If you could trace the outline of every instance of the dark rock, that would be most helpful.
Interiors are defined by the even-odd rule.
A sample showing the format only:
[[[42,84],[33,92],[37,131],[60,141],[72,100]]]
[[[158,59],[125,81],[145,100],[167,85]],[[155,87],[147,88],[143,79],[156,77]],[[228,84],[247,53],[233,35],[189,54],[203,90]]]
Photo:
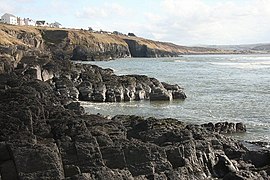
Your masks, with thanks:
[[[185,93],[183,92],[183,88],[182,88],[178,85],[177,84],[173,85],[168,84],[164,82],[162,82],[162,84],[166,90],[172,93],[173,100],[174,99],[186,99],[187,97]]]
[[[6,161],[0,164],[0,177],[1,177],[0,179],[7,180],[15,180],[19,179],[17,173],[16,168],[14,164],[13,160],[9,160],[7,161]]]
[[[94,88],[93,92],[91,96],[91,100],[95,102],[104,102],[106,99],[106,87],[103,83],[99,83],[101,84],[96,84],[98,85],[94,86],[93,90]]]
[[[85,112],[83,107],[79,105],[81,104],[78,102],[72,102],[64,106],[66,109],[73,110],[75,113],[80,114],[84,114]]]
[[[145,44],[143,44],[134,39],[130,38],[129,38],[122,39],[127,43],[129,51],[132,57],[174,57],[179,55],[177,54],[179,53],[170,51],[154,49],[150,47],[149,47]]]
[[[67,165],[65,166],[64,167],[65,177],[70,177],[75,176],[81,174],[80,168],[77,166],[71,165]]]
[[[182,151],[181,153],[179,148],[174,148],[176,149],[170,149],[166,151],[167,157],[169,161],[172,165],[175,170],[176,168],[185,166],[186,162],[185,161],[183,152]]]
[[[246,126],[242,123],[233,123],[223,122],[219,122],[214,124],[212,123],[202,124],[201,126],[205,128],[210,131],[219,133],[223,134],[238,133],[242,133],[246,132]]]
[[[123,169],[127,166],[123,150],[122,151],[121,147],[105,147],[101,149],[102,157],[106,166],[112,169]]]
[[[93,92],[92,85],[93,84],[88,81],[83,81],[79,86],[78,88],[79,92],[79,100],[86,101],[91,101],[91,97]]]
[[[139,43],[134,40],[129,39],[125,39],[125,40],[128,45],[128,47],[132,57],[149,57],[148,54],[148,49],[146,45],[142,45],[138,44]]]
[[[73,60],[83,60],[87,61],[88,60],[92,60],[93,62],[94,58],[94,57],[88,54],[88,49],[84,47],[80,46],[76,46],[78,47],[74,48],[72,57],[70,58]]]
[[[236,132],[243,133],[241,132],[246,132],[246,126],[242,123],[236,123]]]
[[[6,144],[2,142],[0,142],[0,163],[6,161],[10,160],[11,158],[8,148]]]
[[[171,101],[173,97],[171,96],[173,95],[164,89],[158,87],[153,89],[152,90],[150,94],[150,100],[153,101],[161,101],[165,100],[167,101]]]
[[[245,180],[246,178],[242,176],[235,174],[237,173],[231,173],[231,172],[227,174],[223,177],[223,180]]]
[[[119,180],[127,180],[125,179],[129,180],[130,178],[130,180],[134,179],[129,171],[127,170],[110,169],[106,168],[101,168],[95,173],[94,177],[96,177],[93,179],[102,179]]]
[[[124,92],[123,87],[107,87],[106,96],[106,101],[109,102],[120,102],[124,100]]]
[[[45,143],[47,144],[27,145],[11,144],[11,150],[13,154],[15,164],[19,179],[43,179],[53,177],[57,179],[63,179],[64,177],[64,172],[60,155],[58,149],[56,145],[51,143]]]
[[[270,152],[268,152],[264,150],[257,149],[257,150],[254,151],[254,150],[247,152],[244,156],[244,160],[249,161],[251,161],[253,165],[257,168],[263,167],[267,165],[270,165]]]
[[[217,155],[217,163],[214,165],[213,170],[216,177],[221,178],[222,178],[229,173],[236,173],[238,170],[233,164],[230,160],[226,155]]]
[[[96,140],[95,137],[92,137],[88,135],[84,135],[80,136],[77,136],[77,139],[75,145],[77,157],[78,160],[77,163],[83,173],[85,172],[89,172],[90,169],[94,167],[104,166],[104,164],[100,150],[100,149]]]

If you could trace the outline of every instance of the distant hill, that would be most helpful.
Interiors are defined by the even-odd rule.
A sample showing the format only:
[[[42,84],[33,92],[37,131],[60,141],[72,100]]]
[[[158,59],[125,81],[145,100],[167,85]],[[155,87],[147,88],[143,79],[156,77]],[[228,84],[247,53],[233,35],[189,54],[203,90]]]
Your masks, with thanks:
[[[220,49],[225,50],[234,51],[238,51],[242,53],[270,53],[270,43],[263,43],[259,44],[250,44],[232,45],[201,45],[204,47]]]

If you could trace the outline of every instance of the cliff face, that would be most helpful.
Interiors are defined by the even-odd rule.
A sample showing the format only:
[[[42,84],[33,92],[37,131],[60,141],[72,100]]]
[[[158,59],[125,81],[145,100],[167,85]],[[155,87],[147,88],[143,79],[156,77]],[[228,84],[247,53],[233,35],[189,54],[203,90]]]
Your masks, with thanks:
[[[86,60],[86,61],[93,60],[106,60],[125,57],[164,57],[177,56],[183,54],[203,54],[210,53],[208,54],[228,53],[230,52],[208,48],[199,48],[180,46],[170,43],[159,42],[136,37],[132,37],[119,35],[95,33],[84,30],[68,29],[58,29],[35,27],[15,26],[0,24],[0,47],[7,47],[11,52],[5,53],[17,58],[15,61],[19,61],[24,55],[32,55],[41,54],[52,55],[59,59]],[[19,56],[17,56],[18,52],[24,53]],[[3,51],[1,51],[2,55]]]
[[[123,40],[116,36],[104,34],[91,33],[87,31],[79,30],[52,30],[46,29],[48,30],[41,29],[42,36],[45,41],[46,45],[50,51],[55,55],[65,59],[80,60],[105,60],[124,57],[130,56],[127,44]]]
[[[26,55],[35,55],[40,53],[45,54],[49,54],[56,57],[60,59],[87,60],[106,60],[116,58],[126,57],[130,56],[129,50],[127,45],[124,40],[115,35],[92,33],[87,31],[81,30],[59,29],[42,28],[36,27],[14,26],[0,24],[0,29],[0,47],[9,49],[5,51],[1,50],[1,54],[8,54],[14,57],[18,51],[22,51]]]
[[[179,55],[176,51],[167,50],[158,48],[150,48],[152,47],[148,45],[150,44],[144,43],[142,43],[136,40],[132,39],[124,39],[125,41],[128,45],[130,53],[132,57],[173,57]]]

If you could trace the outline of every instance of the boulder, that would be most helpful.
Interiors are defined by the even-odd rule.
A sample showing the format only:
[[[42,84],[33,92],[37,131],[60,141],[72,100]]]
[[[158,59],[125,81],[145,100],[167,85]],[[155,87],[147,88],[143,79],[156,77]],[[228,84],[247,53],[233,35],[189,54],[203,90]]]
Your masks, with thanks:
[[[160,87],[156,87],[151,89],[153,90],[150,92],[150,101],[162,101],[166,100],[167,101],[171,101],[173,97],[172,98],[172,94],[165,89],[159,88]]]
[[[169,83],[162,82],[162,84],[166,90],[172,93],[173,100],[174,99],[186,99],[187,97],[183,90],[183,88],[182,88],[178,85],[177,84],[173,85],[167,84]]]

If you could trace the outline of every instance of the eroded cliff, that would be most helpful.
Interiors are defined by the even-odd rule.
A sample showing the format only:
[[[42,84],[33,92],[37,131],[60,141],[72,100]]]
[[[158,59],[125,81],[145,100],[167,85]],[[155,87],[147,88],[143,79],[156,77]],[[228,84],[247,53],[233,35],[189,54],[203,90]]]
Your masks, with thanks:
[[[52,55],[60,59],[85,60],[108,60],[116,58],[129,57],[166,57],[177,56],[183,54],[212,54],[231,53],[228,51],[224,51],[215,49],[207,48],[189,47],[176,45],[171,43],[167,43],[149,40],[132,36],[118,35],[107,33],[96,33],[85,30],[71,29],[61,29],[38,27],[15,26],[0,24],[0,47],[8,47],[14,50],[8,53],[14,57],[15,53],[22,52],[25,54],[43,53]],[[23,55],[16,57],[18,62]]]

